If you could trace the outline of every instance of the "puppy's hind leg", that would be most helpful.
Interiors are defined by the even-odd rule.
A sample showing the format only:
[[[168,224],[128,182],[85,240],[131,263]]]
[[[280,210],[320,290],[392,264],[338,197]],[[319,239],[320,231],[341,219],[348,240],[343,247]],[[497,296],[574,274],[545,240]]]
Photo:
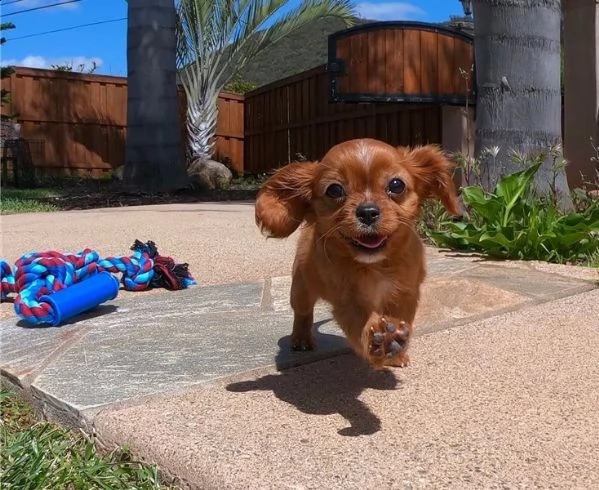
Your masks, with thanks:
[[[291,346],[292,350],[301,351],[306,351],[313,350],[315,346],[312,330],[313,326],[313,314],[314,308],[317,298],[310,290],[306,281],[301,271],[295,270],[292,279],[290,302],[294,313],[294,319],[293,328],[291,336]]]

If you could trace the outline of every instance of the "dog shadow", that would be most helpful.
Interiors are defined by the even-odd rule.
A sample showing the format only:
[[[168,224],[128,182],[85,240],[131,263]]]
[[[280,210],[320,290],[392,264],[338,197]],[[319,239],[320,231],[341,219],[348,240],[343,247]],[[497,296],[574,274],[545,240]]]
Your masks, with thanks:
[[[376,370],[352,353],[348,353],[301,365],[292,369],[284,369],[275,374],[269,374],[255,380],[232,383],[226,386],[227,391],[240,393],[259,390],[270,391],[279,399],[295,407],[301,412],[312,415],[323,415],[340,414],[350,425],[337,431],[341,436],[349,436],[372,435],[381,429],[381,421],[359,397],[365,389],[388,390],[396,389],[399,383],[393,372],[387,369]],[[278,340],[279,352],[276,357],[277,367],[287,366],[288,352],[290,342],[289,335]],[[322,337],[339,337],[318,332],[315,336],[318,346],[323,341]]]

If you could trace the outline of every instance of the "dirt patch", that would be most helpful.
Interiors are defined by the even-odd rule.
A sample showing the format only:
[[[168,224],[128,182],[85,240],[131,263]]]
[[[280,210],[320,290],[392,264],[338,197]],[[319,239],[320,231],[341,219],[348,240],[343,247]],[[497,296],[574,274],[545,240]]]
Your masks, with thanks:
[[[73,185],[61,186],[57,195],[38,199],[38,201],[49,203],[62,210],[83,210],[99,208],[135,206],[158,204],[235,201],[255,200],[258,190],[258,186],[233,186],[228,189],[222,189],[213,191],[188,189],[169,193],[158,193],[136,192],[128,190],[119,182],[96,182],[92,181]]]
[[[255,199],[257,191],[243,190],[220,190],[200,193],[186,192],[162,194],[153,194],[118,192],[111,193],[103,192],[45,198],[43,201],[53,204],[62,210],[79,210],[112,207],[139,206],[143,205],[223,201],[242,201]]]

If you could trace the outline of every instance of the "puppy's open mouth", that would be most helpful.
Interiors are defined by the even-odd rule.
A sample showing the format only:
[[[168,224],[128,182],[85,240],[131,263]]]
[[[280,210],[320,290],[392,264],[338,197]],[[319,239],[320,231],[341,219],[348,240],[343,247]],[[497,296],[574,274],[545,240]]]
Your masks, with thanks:
[[[352,245],[357,248],[369,252],[374,252],[379,250],[383,248],[386,244],[388,237],[384,235],[376,234],[365,234],[352,238],[351,241]]]

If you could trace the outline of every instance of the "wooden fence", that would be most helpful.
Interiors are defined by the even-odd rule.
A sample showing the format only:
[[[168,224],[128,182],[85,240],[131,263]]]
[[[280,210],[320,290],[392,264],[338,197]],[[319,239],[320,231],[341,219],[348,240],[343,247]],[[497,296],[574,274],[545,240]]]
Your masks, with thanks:
[[[244,97],[241,95],[223,92],[221,92],[218,102],[218,106],[219,112],[218,116],[217,135],[215,149],[215,158],[220,161],[229,160],[232,168],[239,174],[244,175]]]
[[[441,143],[441,106],[437,104],[383,103],[358,104],[354,103],[330,103],[329,75],[324,65],[295,76],[267,85],[245,95],[245,172],[251,174],[266,172],[302,156],[309,159],[320,159],[331,146],[344,140],[362,137],[370,137],[382,139],[394,145],[410,145],[430,143]]]
[[[45,173],[54,174],[79,174],[98,176],[125,164],[127,112],[127,78],[26,68],[17,68],[10,78],[3,81],[3,87],[11,92],[11,103],[1,109],[3,114],[16,114],[21,127],[21,135],[29,141],[34,165]],[[219,99],[220,117],[217,132],[216,146],[218,158],[230,160],[232,166],[239,171],[243,171],[243,97],[234,94],[222,93]],[[184,108],[184,92],[180,91]]]

